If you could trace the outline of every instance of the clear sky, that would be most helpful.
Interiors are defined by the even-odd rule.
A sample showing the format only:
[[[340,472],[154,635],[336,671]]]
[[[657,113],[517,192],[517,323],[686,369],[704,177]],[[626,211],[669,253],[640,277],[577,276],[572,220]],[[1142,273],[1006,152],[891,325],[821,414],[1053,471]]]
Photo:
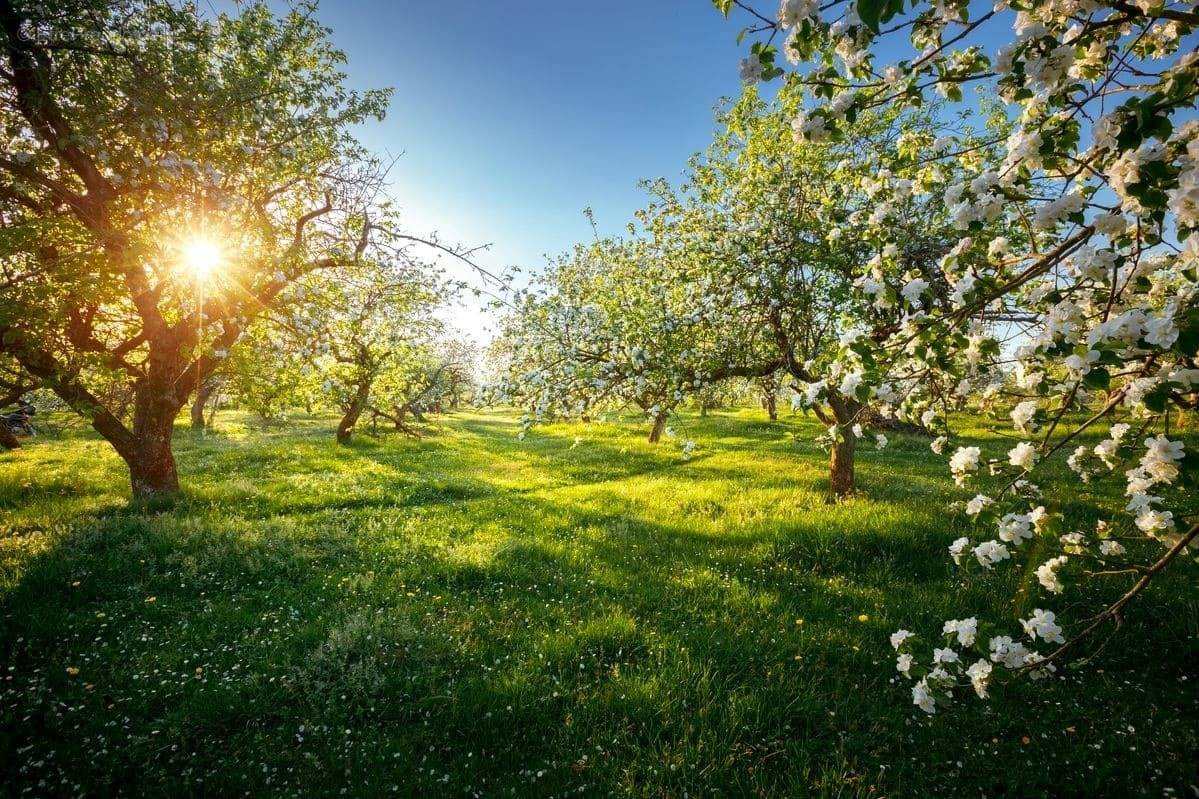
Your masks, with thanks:
[[[719,98],[739,93],[737,31],[745,19],[725,20],[708,0],[454,0],[324,0],[317,15],[348,55],[350,84],[357,88],[392,86],[395,92],[386,121],[361,130],[363,142],[381,154],[402,155],[393,170],[393,193],[414,232],[438,231],[446,241],[494,245],[479,261],[496,271],[515,263],[527,271],[539,269],[546,259],[593,235],[581,210],[593,207],[601,233],[617,232],[646,198],[637,184],[643,178],[679,176],[689,155],[707,144],[714,128],[713,109]],[[481,334],[483,319],[464,312],[460,327]]]

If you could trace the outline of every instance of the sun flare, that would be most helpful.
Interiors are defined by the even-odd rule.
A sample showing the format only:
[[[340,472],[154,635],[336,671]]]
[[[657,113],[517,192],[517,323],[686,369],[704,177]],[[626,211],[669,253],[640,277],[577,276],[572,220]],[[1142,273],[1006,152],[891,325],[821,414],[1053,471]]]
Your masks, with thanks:
[[[183,262],[185,266],[197,279],[204,280],[211,276],[220,266],[222,261],[222,253],[220,247],[210,239],[199,237],[192,239],[186,243],[183,249]]]

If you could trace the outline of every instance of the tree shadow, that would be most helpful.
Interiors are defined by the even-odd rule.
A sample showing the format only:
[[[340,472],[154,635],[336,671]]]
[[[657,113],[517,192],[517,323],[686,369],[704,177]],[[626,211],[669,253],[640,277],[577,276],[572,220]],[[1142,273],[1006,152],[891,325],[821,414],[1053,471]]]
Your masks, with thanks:
[[[92,792],[329,793],[382,794],[396,783],[412,794],[805,794],[825,791],[894,793],[935,771],[953,786],[955,759],[1016,793],[1052,793],[1067,757],[1091,759],[1077,786],[1100,791],[1169,767],[1194,741],[1192,706],[1179,703],[1174,673],[1194,651],[1194,607],[1179,616],[1165,590],[1130,611],[1139,635],[1115,638],[1104,655],[1108,674],[1073,675],[1057,684],[1016,687],[1007,698],[1019,712],[994,713],[978,702],[956,709],[952,736],[909,711],[905,683],[893,685],[889,633],[898,627],[937,631],[942,620],[973,611],[993,618],[1011,603],[1015,579],[963,579],[949,568],[944,547],[961,531],[939,501],[912,501],[951,490],[932,462],[887,478],[896,455],[861,465],[873,495],[827,508],[817,504],[822,467],[781,446],[751,479],[713,454],[687,463],[604,439],[573,450],[567,429],[534,446],[512,441],[513,425],[463,420],[434,445],[395,443],[326,449],[305,441],[189,453],[209,470],[190,496],[158,513],[125,507],[75,519],[6,575],[0,600],[0,657],[14,675],[0,691],[0,767],[20,787],[66,778]],[[1118,754],[1120,721],[1156,708],[1157,753]],[[1033,760],[1020,739],[1032,731],[1026,709],[1035,700],[1038,729],[1053,731],[1054,759]],[[1077,693],[1127,679],[1135,666],[1137,690],[1078,709]],[[1136,654],[1148,641],[1163,653],[1147,666]],[[797,495],[784,511],[755,502],[778,502],[785,488]]]

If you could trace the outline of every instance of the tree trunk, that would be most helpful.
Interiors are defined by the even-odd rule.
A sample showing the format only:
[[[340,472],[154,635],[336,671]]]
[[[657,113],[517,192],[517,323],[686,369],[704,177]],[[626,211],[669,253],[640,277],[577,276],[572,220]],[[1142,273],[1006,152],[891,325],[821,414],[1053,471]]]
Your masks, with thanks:
[[[346,444],[350,442],[353,429],[366,406],[369,398],[370,383],[365,381],[360,384],[354,397],[347,407],[346,411],[337,428],[336,439],[339,444]]]
[[[766,395],[765,400],[765,407],[767,411],[769,419],[772,421],[777,421],[778,417],[777,406],[777,399],[775,394],[772,392]]]
[[[404,409],[411,413],[416,421],[422,423],[426,421],[422,410],[416,403],[407,403],[404,407]]]
[[[207,404],[215,390],[215,383],[211,380],[204,380],[198,387],[190,409],[191,429],[198,431],[206,428],[205,409]]]
[[[157,381],[138,384],[135,393],[132,447],[120,453],[129,465],[133,497],[139,499],[174,494],[179,491],[178,477],[172,449],[172,436],[175,419],[183,403],[169,390],[158,386]]]
[[[178,350],[170,346],[151,343],[147,375],[138,379],[133,386],[133,425],[131,430],[48,352],[33,345],[22,335],[11,336],[3,343],[14,348],[14,354],[28,372],[43,381],[71,408],[90,421],[92,427],[114,448],[129,467],[133,497],[141,499],[178,493],[179,485],[171,444],[174,422],[191,391],[191,384],[179,395],[175,388],[181,376]]]
[[[208,417],[207,416],[206,426],[208,429],[212,429],[214,425],[215,416],[218,411],[223,399],[222,395],[218,391],[214,398],[210,401]]]
[[[832,447],[830,455],[830,484],[832,492],[836,497],[846,497],[854,492],[854,461],[856,445],[856,439],[851,430],[843,430],[843,438]]]
[[[854,409],[857,403],[835,396],[830,397],[829,402],[837,422],[841,429],[841,439],[833,444],[830,453],[830,486],[833,496],[840,498],[848,496],[853,493],[855,486],[854,464],[856,445],[856,439],[851,428],[854,418]]]
[[[18,448],[21,446],[19,441],[4,422],[0,422],[0,447],[10,450]]]
[[[649,443],[658,443],[664,430],[666,423],[666,414],[660,414],[655,417],[648,439]]]

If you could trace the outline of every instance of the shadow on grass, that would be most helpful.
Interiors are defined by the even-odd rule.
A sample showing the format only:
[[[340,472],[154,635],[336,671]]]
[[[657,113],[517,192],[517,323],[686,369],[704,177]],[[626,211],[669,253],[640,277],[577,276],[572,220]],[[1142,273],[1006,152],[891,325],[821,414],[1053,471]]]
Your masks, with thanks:
[[[433,446],[398,441],[327,450],[308,441],[198,447],[185,457],[210,465],[188,498],[154,513],[128,507],[80,519],[24,558],[0,601],[0,655],[14,677],[0,689],[0,767],[19,787],[78,783],[88,792],[331,793],[384,794],[396,783],[412,794],[764,794],[949,792],[961,787],[961,759],[974,786],[1012,794],[1050,793],[1069,769],[1081,790],[1144,784],[1157,770],[1181,776],[1194,713],[1167,678],[1195,648],[1167,617],[1171,595],[1162,591],[1131,611],[1140,635],[1115,639],[1105,656],[1117,682],[1139,667],[1136,691],[1112,694],[1105,675],[1089,675],[1093,706],[1079,716],[1081,677],[1014,691],[1008,702],[1037,701],[1036,712],[990,713],[985,705],[967,704],[945,730],[915,716],[893,674],[887,635],[899,626],[936,632],[943,619],[970,612],[1001,619],[1012,598],[1012,581],[961,579],[948,568],[944,547],[959,531],[934,494],[948,491],[935,466],[882,453],[861,470],[872,497],[818,508],[822,469],[780,443],[766,444],[751,476],[723,462],[727,449],[684,465],[669,450],[625,445],[618,427],[572,451],[568,428],[533,443],[513,441],[513,424],[464,418]],[[1128,755],[1121,721],[1157,711],[1155,750]],[[1053,757],[1029,752],[1021,737],[1052,733]],[[1165,655],[1146,667],[1136,655],[1148,639]],[[705,424],[737,428],[736,420],[715,419]]]

